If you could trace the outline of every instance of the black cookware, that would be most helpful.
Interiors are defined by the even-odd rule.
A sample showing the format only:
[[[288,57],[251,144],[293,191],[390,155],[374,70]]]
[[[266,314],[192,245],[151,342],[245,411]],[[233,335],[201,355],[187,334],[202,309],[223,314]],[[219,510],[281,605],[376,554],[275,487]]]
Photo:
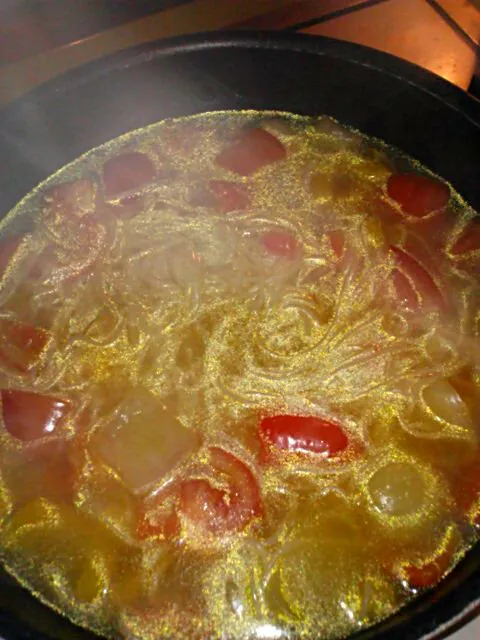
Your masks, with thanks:
[[[222,35],[205,34],[148,44],[94,61],[30,92],[0,112],[0,212],[1,216],[39,182],[83,152],[125,132],[169,117],[223,109],[277,109],[303,114],[327,114],[398,147],[452,183],[471,205],[480,211],[480,103],[441,78],[391,56],[356,45],[327,39],[277,33],[229,33]],[[440,638],[473,615],[480,599],[480,545],[476,546],[439,588],[425,594],[390,619],[356,635],[355,640],[399,640]],[[33,638],[94,638],[92,634],[74,627],[21,589],[10,577],[0,573],[0,635],[7,640]]]

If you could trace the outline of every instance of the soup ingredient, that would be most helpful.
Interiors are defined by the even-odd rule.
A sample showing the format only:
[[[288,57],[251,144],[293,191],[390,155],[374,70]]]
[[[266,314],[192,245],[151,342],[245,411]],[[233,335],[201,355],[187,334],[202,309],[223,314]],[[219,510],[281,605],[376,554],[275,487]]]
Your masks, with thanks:
[[[81,179],[63,183],[50,188],[43,197],[44,204],[42,213],[48,225],[62,225],[74,221],[79,221],[82,217],[90,214],[94,208],[95,204],[96,189],[95,185],[91,180],[85,179]]]
[[[49,334],[44,330],[25,323],[19,322],[5,318],[0,320],[0,363],[10,368],[23,373],[29,370],[30,367],[36,363],[46,346],[49,340]]]
[[[279,449],[288,451],[319,454],[323,457],[330,458],[343,451],[348,447],[348,438],[343,429],[333,422],[317,417],[281,415],[264,418],[260,425],[260,432],[265,439]]]
[[[406,214],[421,218],[446,206],[450,196],[450,192],[447,185],[439,181],[423,175],[412,173],[405,174],[392,174],[389,178],[387,184],[387,192],[389,196],[398,203]]]
[[[467,430],[472,429],[472,420],[469,409],[456,390],[449,382],[439,380],[423,388],[421,395],[423,401],[428,409],[437,420],[445,421],[446,423],[460,427]]]
[[[461,256],[480,249],[480,225],[477,219],[475,219],[468,224],[451,248],[451,253],[455,256]]]
[[[374,473],[368,482],[369,493],[375,507],[381,514],[392,516],[404,516],[412,514],[421,509],[425,498],[424,481],[420,472],[415,469],[411,464],[400,462],[390,462]]]
[[[448,569],[452,559],[452,551],[449,549],[433,560],[420,565],[409,565],[404,568],[402,573],[410,588],[419,589],[423,589],[428,588],[438,583]]]
[[[96,266],[109,243],[107,228],[91,215],[86,215],[79,220],[73,220],[63,219],[59,226],[55,225],[57,242],[40,254],[33,264],[30,274],[35,279],[54,284],[69,283],[83,276],[87,276]]]
[[[251,470],[240,460],[228,452],[217,447],[212,447],[209,452],[209,460],[214,473],[224,480],[226,484],[226,489],[217,489],[209,481],[202,479],[193,479],[184,481],[180,488],[180,500],[181,510],[186,518],[194,527],[194,531],[199,531],[203,533],[224,534],[242,530],[249,523],[252,518],[261,513],[261,502],[258,484]]]
[[[222,213],[226,213],[237,210],[245,210],[249,203],[249,197],[244,185],[224,180],[210,180],[208,186],[214,197],[216,208]]]
[[[335,255],[338,259],[342,258],[345,250],[345,237],[343,231],[336,229],[328,233],[328,237],[333,251]]]
[[[2,464],[5,470],[5,480],[16,504],[23,505],[36,500],[40,494],[49,501],[70,503],[73,499],[76,475],[74,461],[70,456],[72,449],[66,442],[59,439],[44,438],[40,441],[31,441],[15,442],[21,446],[5,454],[2,460]]]
[[[151,498],[147,498],[142,505],[139,516],[138,523],[136,530],[136,535],[139,540],[147,540],[153,538],[157,538],[169,540],[174,538],[179,535],[181,529],[181,525],[178,513],[179,485],[173,482],[164,486],[154,495]]]
[[[457,475],[453,480],[452,488],[457,507],[460,513],[467,513],[469,519],[477,525],[480,525],[480,451],[477,449],[474,453],[473,459],[470,463],[459,468]]]
[[[192,477],[179,482],[175,480],[151,499],[146,500],[137,533],[140,540],[159,536],[169,539],[179,534],[183,522],[191,538],[203,537],[215,534],[227,535],[243,530],[251,520],[262,513],[259,483],[250,468],[238,458],[226,450],[213,446],[207,452],[206,462],[199,468],[197,477]]]
[[[390,249],[394,257],[397,268],[393,272],[394,283],[399,300],[403,304],[409,309],[413,311],[427,311],[433,308],[445,313],[448,311],[448,304],[444,294],[440,289],[431,275],[423,265],[413,256],[396,246],[392,246]]]
[[[127,402],[107,424],[95,435],[91,451],[96,453],[113,469],[118,473],[128,488],[135,492],[141,492],[153,483],[168,479],[168,475],[181,461],[198,448],[199,440],[198,434],[184,427],[168,408],[140,391],[140,399],[134,398]]]
[[[50,436],[56,436],[64,425],[69,415],[70,407],[68,402],[55,397],[18,390],[3,389],[1,392],[2,410],[3,421],[6,429],[14,438],[24,441],[31,441]]]
[[[7,269],[10,262],[13,257],[18,249],[22,241],[22,236],[12,236],[11,238],[0,240],[0,277],[2,277]]]
[[[295,255],[296,251],[296,242],[294,237],[290,233],[281,231],[272,231],[262,235],[262,243],[266,250],[271,254],[278,257],[284,257],[292,260]]]
[[[109,198],[118,196],[138,189],[148,183],[152,181],[155,175],[155,167],[151,159],[146,155],[137,151],[131,151],[117,155],[106,161],[103,167],[103,182],[106,196]]]
[[[283,144],[273,135],[264,129],[258,128],[253,128],[244,130],[232,144],[224,149],[216,159],[217,164],[226,169],[242,176],[249,176],[269,164],[277,162],[284,159],[286,155],[286,150]]]

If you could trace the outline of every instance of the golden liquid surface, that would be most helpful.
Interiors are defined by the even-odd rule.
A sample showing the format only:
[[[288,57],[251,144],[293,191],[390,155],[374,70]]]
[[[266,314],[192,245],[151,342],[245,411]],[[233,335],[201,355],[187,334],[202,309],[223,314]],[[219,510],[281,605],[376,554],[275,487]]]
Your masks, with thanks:
[[[404,248],[410,237],[428,253],[429,222],[407,219],[385,191],[389,175],[406,167],[429,175],[426,170],[382,145],[325,118],[313,119],[273,113],[242,112],[213,114],[160,123],[93,150],[49,179],[17,207],[4,222],[3,233],[8,238],[21,218],[34,220],[23,249],[0,282],[1,316],[43,326],[53,336],[39,363],[25,374],[1,368],[0,388],[31,391],[68,400],[74,409],[60,433],[24,444],[0,427],[0,539],[5,566],[42,599],[78,623],[109,636],[132,638],[341,638],[387,617],[417,594],[408,580],[408,567],[424,568],[437,564],[446,575],[476,540],[476,504],[460,511],[456,499],[463,471],[475,463],[478,440],[479,353],[478,340],[479,287],[474,274],[475,252],[459,260],[448,252],[474,214],[452,189],[448,211],[449,226],[436,251],[434,280],[449,288],[452,312],[410,312],[394,302],[392,245]],[[230,452],[248,468],[259,485],[262,507],[243,529],[209,536],[182,518],[176,535],[138,538],[139,515],[164,489],[186,478],[197,477],[224,491],[229,479],[209,468],[212,446]],[[263,460],[257,431],[261,417],[281,414],[317,416],[341,425],[355,447],[346,457],[286,456],[275,462]],[[97,211],[109,240],[86,275],[61,280],[58,269],[73,269],[85,250],[80,236],[63,221],[45,222],[43,193],[54,184],[89,177],[97,187]],[[115,202],[106,207],[101,174],[106,158],[139,149],[154,161],[159,176],[141,192],[142,212],[131,217],[115,215]],[[243,126],[262,125],[285,145],[287,157],[242,178],[216,165],[215,158]],[[220,213],[204,195],[211,178],[242,183],[250,199],[247,209]],[[296,250],[289,258],[268,254],[261,238],[274,231],[294,236]],[[32,258],[45,250],[56,255],[56,275],[31,283],[28,276]],[[149,448],[182,449],[171,466],[159,459],[159,477],[149,476]],[[117,431],[131,423],[146,438],[130,436],[127,451],[117,452]],[[56,468],[65,458],[75,474],[70,484],[59,486]],[[347,247],[339,259],[328,238],[341,230]],[[59,447],[53,464],[51,442]]]

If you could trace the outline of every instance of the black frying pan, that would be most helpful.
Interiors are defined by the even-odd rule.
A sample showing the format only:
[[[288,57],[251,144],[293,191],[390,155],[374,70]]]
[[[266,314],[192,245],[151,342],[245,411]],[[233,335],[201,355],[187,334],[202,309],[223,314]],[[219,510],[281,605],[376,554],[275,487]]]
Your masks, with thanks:
[[[452,183],[471,205],[480,211],[480,103],[439,77],[390,56],[360,46],[327,39],[275,33],[202,35],[141,46],[88,64],[35,90],[0,112],[0,216],[4,214],[37,183],[85,151],[123,133],[169,117],[222,109],[277,109],[303,114],[327,114],[403,150]],[[474,615],[480,603],[480,543],[439,587],[426,594],[388,620],[355,636],[355,640],[410,640],[442,637]],[[0,574],[0,634],[6,640],[34,638],[85,639],[95,636],[75,627],[39,603],[5,575]]]

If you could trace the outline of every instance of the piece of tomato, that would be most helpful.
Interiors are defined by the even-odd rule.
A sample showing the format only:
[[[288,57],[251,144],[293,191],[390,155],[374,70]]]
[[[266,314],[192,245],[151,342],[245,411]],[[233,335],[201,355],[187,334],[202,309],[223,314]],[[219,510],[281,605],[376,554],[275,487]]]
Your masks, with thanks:
[[[216,158],[216,163],[222,167],[228,170],[243,176],[248,176],[256,172],[267,165],[284,159],[286,155],[286,150],[283,144],[272,134],[261,128],[251,128],[242,132],[232,144],[224,149]]]
[[[254,517],[260,515],[262,510],[259,486],[253,473],[242,461],[232,454],[220,448],[212,447],[209,451],[209,471],[217,476],[221,488],[212,485],[211,481],[204,478],[192,478],[170,484],[163,490],[151,498],[147,498],[142,508],[137,531],[138,538],[142,540],[158,537],[165,539],[171,539],[180,533],[182,517],[195,531],[204,534],[226,534],[242,530]]]
[[[180,508],[181,512],[188,522],[193,525],[195,529],[205,533],[212,533],[218,535],[241,531],[256,516],[260,515],[262,510],[259,486],[255,476],[246,464],[232,454],[220,448],[212,447],[209,451],[209,462],[215,474],[219,476],[219,481],[227,487],[219,489],[212,485],[210,481],[202,478],[186,480],[180,485]]]
[[[389,177],[387,185],[387,193],[389,197],[398,203],[401,207],[403,212],[414,217],[422,217],[443,208],[448,204],[450,193],[448,186],[442,182],[426,176],[412,173],[407,173],[403,174],[393,174]]]
[[[4,275],[13,257],[14,256],[23,240],[23,236],[12,236],[14,237],[7,238],[0,241],[0,278]]]
[[[59,246],[49,247],[37,257],[31,268],[30,275],[35,279],[47,281],[57,284],[75,279],[90,272],[108,247],[111,237],[106,226],[99,224],[94,216],[87,216],[77,223],[74,228],[65,229],[65,238],[71,238],[68,247]]]
[[[293,259],[296,253],[297,248],[297,244],[294,236],[286,231],[270,231],[262,235],[261,240],[263,246],[269,254],[278,257],[284,257],[289,259]]]
[[[70,410],[70,402],[54,397],[18,390],[8,390],[4,389],[0,391],[4,426],[11,435],[17,439],[24,441],[33,441],[47,436],[54,435],[61,429],[68,417]]]
[[[144,501],[140,509],[140,513],[136,532],[138,539],[145,540],[159,537],[163,539],[171,539],[178,535],[180,531],[180,521],[178,515],[179,483],[172,483],[151,498]]]
[[[236,210],[245,210],[249,203],[249,197],[244,185],[225,180],[209,180],[208,187],[214,197],[215,207],[220,213],[227,213]]]
[[[62,223],[67,219],[77,219],[90,214],[94,211],[96,199],[96,186],[91,179],[80,179],[59,184],[52,187],[45,192],[43,196],[43,205],[42,212],[47,221],[56,224]]]
[[[407,218],[386,199],[380,198],[376,198],[370,202],[371,212],[375,214],[382,223],[384,235],[389,243],[395,243],[398,236],[398,229],[410,229],[434,251],[442,251],[451,233],[456,221],[456,216],[447,208],[438,212],[434,215],[429,217],[413,217]]]
[[[337,259],[342,258],[345,250],[345,236],[342,230],[334,230],[327,233],[328,238],[332,249]]]
[[[456,536],[450,531],[446,535],[441,545],[442,549],[433,559],[429,558],[422,562],[404,563],[392,572],[398,578],[407,583],[408,587],[415,590],[431,588],[439,582],[451,566],[456,547]]]
[[[128,151],[113,157],[106,161],[102,168],[103,181],[105,193],[108,198],[117,197],[122,194],[136,190],[152,181],[154,179],[156,172],[154,164],[150,158],[144,153],[136,151]]]
[[[49,229],[52,242],[32,263],[29,274],[32,279],[60,283],[77,277],[91,268],[113,239],[113,228],[97,208],[97,187],[92,180],[83,179],[59,184],[46,191],[43,197],[43,214],[45,225]]]
[[[0,319],[0,362],[8,367],[24,373],[37,362],[42,352],[45,348],[49,340],[50,336],[48,332],[43,329],[24,323],[8,319]]]
[[[441,555],[438,559],[420,566],[414,565],[409,565],[403,568],[402,573],[410,588],[423,589],[431,587],[438,583],[448,568],[448,563]]]
[[[142,511],[140,517],[136,532],[139,540],[146,540],[157,537],[169,540],[178,535],[180,531],[180,522],[177,512],[173,510],[167,510],[161,507],[154,510],[151,509]]]
[[[480,524],[480,451],[477,451],[475,458],[470,464],[462,467],[456,477],[452,478],[451,485],[451,489],[460,517],[472,519],[475,524]]]
[[[312,416],[280,415],[262,418],[259,428],[261,438],[278,449],[293,452],[320,454],[323,458],[331,458],[345,450],[349,444],[349,440],[344,430],[336,423],[318,417]]]
[[[465,254],[480,250],[480,223],[477,219],[470,221],[470,222],[458,238],[454,243],[449,252],[454,256],[462,257]]]
[[[393,282],[398,299],[402,305],[413,311],[425,311],[433,308],[445,313],[449,311],[449,305],[446,297],[429,272],[417,259],[410,254],[396,246],[391,246],[390,249],[395,259],[396,267],[392,273]]]

